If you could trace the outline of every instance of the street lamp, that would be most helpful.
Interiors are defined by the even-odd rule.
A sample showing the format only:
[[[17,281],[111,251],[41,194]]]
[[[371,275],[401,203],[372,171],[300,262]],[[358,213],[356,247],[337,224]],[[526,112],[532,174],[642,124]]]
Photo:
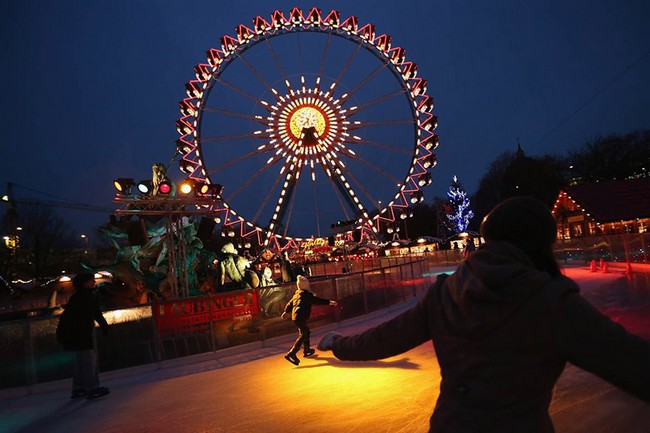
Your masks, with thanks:
[[[81,236],[80,236],[84,241],[85,245],[85,249],[84,253],[87,253],[88,243],[88,236],[85,234],[81,234]]]

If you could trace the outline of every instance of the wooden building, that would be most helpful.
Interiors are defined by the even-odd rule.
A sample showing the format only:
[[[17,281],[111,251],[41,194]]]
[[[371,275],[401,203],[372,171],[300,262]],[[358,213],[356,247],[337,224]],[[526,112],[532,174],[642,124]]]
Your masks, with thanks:
[[[558,228],[558,239],[569,239],[589,236],[626,233],[644,233],[650,231],[650,177],[635,179],[568,186],[561,191],[554,205],[552,212],[557,222]]]

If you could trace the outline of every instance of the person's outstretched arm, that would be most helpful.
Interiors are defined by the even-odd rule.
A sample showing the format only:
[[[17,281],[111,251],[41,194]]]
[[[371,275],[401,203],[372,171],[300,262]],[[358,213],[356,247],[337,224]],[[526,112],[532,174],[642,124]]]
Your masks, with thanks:
[[[326,349],[332,349],[335,356],[342,360],[373,360],[387,358],[407,351],[431,339],[431,335],[428,323],[429,307],[433,301],[434,293],[444,283],[445,277],[439,277],[435,284],[430,287],[425,297],[412,308],[398,316],[386,322],[355,336],[336,336],[330,340],[331,344],[325,345]]]
[[[646,401],[650,401],[650,342],[629,333],[621,326],[602,314],[577,293],[569,293],[562,301],[558,319],[557,338],[567,360],[577,366],[593,373],[614,385]]]

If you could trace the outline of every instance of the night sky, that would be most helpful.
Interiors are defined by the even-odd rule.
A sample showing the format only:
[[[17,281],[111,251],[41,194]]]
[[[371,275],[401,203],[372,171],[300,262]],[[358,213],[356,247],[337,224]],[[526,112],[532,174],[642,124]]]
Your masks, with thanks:
[[[60,2],[3,0],[0,11],[0,75],[2,79],[0,185],[2,195],[7,181],[17,184],[16,197],[71,201],[113,208],[113,179],[119,177],[148,178],[154,162],[168,163],[174,154],[179,100],[186,98],[184,84],[194,77],[193,66],[205,62],[205,50],[218,47],[220,35],[235,35],[236,24],[252,25],[251,20],[259,14],[269,20],[274,8],[288,13],[294,5],[306,12],[316,4],[297,1],[180,2],[119,0],[91,2],[80,0]],[[470,193],[474,192],[489,163],[504,151],[516,149],[518,138],[528,155],[560,154],[598,136],[650,128],[650,2],[644,1],[564,1],[524,2],[513,0],[484,2],[436,1],[387,2],[374,1],[325,2],[319,5],[324,14],[336,8],[343,18],[358,15],[360,24],[374,23],[378,34],[391,34],[394,45],[407,49],[407,59],[419,65],[419,76],[428,80],[428,94],[436,100],[434,112],[439,118],[439,163],[433,172],[433,184],[424,190],[427,199],[445,195],[454,174]],[[59,210],[58,214],[72,218],[75,234],[92,233],[92,227],[108,222],[108,214]],[[184,178],[176,163],[169,170],[173,180]]]

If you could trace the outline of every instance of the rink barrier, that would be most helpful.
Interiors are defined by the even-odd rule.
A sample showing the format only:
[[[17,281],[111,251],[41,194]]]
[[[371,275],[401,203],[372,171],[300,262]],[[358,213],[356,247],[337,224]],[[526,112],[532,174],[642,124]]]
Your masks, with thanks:
[[[295,290],[295,282],[251,290],[227,292],[209,296],[146,304],[120,309],[106,310],[104,314],[110,324],[109,336],[95,333],[101,372],[160,363],[170,360],[215,351],[295,333],[295,326],[289,321],[280,318],[282,309]],[[436,278],[435,266],[454,265],[459,259],[454,255],[451,261],[443,255],[428,254],[427,256],[387,258],[381,261],[357,260],[347,266],[352,272],[331,276],[340,269],[323,267],[312,269],[311,288],[318,296],[338,300],[338,307],[314,306],[309,324],[314,329],[405,302],[422,294]],[[72,377],[72,353],[64,351],[54,338],[59,316],[41,316],[0,323],[0,366],[0,389],[30,386]],[[235,297],[229,301],[223,297]],[[172,313],[178,315],[170,320]]]

